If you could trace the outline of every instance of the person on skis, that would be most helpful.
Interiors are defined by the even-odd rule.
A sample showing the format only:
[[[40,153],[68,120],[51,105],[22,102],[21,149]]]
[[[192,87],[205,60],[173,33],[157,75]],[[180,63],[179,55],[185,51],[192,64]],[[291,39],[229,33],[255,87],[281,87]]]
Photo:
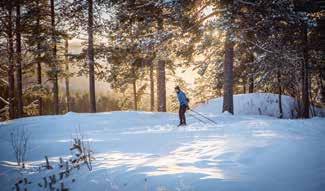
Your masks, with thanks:
[[[179,107],[179,116],[180,124],[177,126],[182,126],[184,125],[185,127],[186,123],[186,120],[185,113],[188,108],[189,110],[189,108],[188,104],[189,100],[186,96],[186,94],[182,91],[181,90],[179,86],[176,86],[175,89],[180,106]]]

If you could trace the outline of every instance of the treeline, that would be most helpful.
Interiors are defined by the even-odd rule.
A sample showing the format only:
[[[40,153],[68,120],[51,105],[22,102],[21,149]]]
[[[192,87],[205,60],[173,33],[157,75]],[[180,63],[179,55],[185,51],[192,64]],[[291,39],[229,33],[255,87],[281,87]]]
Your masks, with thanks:
[[[324,12],[320,1],[307,1],[227,0],[218,1],[202,0],[113,0],[109,1],[91,0],[3,0],[0,4],[0,63],[0,114],[4,120],[33,115],[58,114],[70,111],[93,112],[126,109],[157,111],[164,112],[175,108],[175,97],[170,97],[166,90],[176,83],[186,87],[185,81],[175,77],[176,69],[186,70],[190,68],[199,74],[194,89],[189,90],[192,104],[217,96],[224,96],[224,110],[233,113],[233,94],[259,91],[279,93],[279,109],[281,114],[281,94],[294,96],[301,105],[299,116],[305,118],[310,116],[310,104],[321,106],[325,103],[324,44]],[[70,92],[70,80],[71,76],[87,76],[89,80],[89,91],[81,96]],[[96,96],[95,80],[105,81],[111,85],[112,91],[117,93],[104,96]],[[70,54],[69,43],[72,39],[84,39],[82,52],[78,54]],[[64,87],[60,87],[60,81],[64,81]]]
[[[69,105],[67,105],[66,98],[65,94],[59,97],[59,109],[60,107],[59,113],[76,112],[89,112],[90,103],[89,102],[89,94],[86,92],[82,93],[80,92],[76,92],[70,96],[70,100]],[[124,99],[120,100],[116,98],[121,95],[119,95],[108,93],[107,94],[97,95],[97,111],[100,112],[116,111],[123,110],[130,108],[132,108],[132,100],[128,99]],[[42,108],[43,115],[49,115],[53,114],[54,107],[53,107],[51,94],[42,96],[43,106],[43,110]],[[39,115],[38,105],[32,105],[27,108],[25,106],[25,116],[34,116]],[[25,97],[24,101],[29,102],[34,98]]]

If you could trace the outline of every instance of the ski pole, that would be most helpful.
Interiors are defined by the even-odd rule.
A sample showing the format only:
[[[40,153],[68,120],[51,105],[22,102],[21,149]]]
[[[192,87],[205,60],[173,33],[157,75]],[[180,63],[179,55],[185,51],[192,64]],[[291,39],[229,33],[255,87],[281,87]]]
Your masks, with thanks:
[[[194,118],[200,122],[204,124],[206,124],[206,122],[205,122],[192,114],[189,113],[187,114]]]
[[[215,124],[218,124],[213,120],[198,112],[194,110],[190,109],[189,110],[203,117],[211,122]]]

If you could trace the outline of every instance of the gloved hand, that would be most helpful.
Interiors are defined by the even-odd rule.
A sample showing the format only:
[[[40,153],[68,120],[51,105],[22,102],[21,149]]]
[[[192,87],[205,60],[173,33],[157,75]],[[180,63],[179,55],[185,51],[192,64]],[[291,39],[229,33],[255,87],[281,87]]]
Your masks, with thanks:
[[[186,109],[189,110],[190,110],[190,108],[187,104]]]

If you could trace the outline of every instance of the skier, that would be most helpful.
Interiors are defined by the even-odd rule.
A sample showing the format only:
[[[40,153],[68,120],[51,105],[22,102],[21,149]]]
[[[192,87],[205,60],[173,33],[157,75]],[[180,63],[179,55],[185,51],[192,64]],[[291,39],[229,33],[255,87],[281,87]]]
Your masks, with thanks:
[[[182,91],[181,90],[179,86],[177,86],[176,85],[175,90],[177,94],[177,97],[180,105],[179,110],[179,116],[180,124],[178,126],[186,125],[186,121],[185,114],[186,110],[190,108],[189,107],[188,104],[189,100],[186,96],[186,94]]]

